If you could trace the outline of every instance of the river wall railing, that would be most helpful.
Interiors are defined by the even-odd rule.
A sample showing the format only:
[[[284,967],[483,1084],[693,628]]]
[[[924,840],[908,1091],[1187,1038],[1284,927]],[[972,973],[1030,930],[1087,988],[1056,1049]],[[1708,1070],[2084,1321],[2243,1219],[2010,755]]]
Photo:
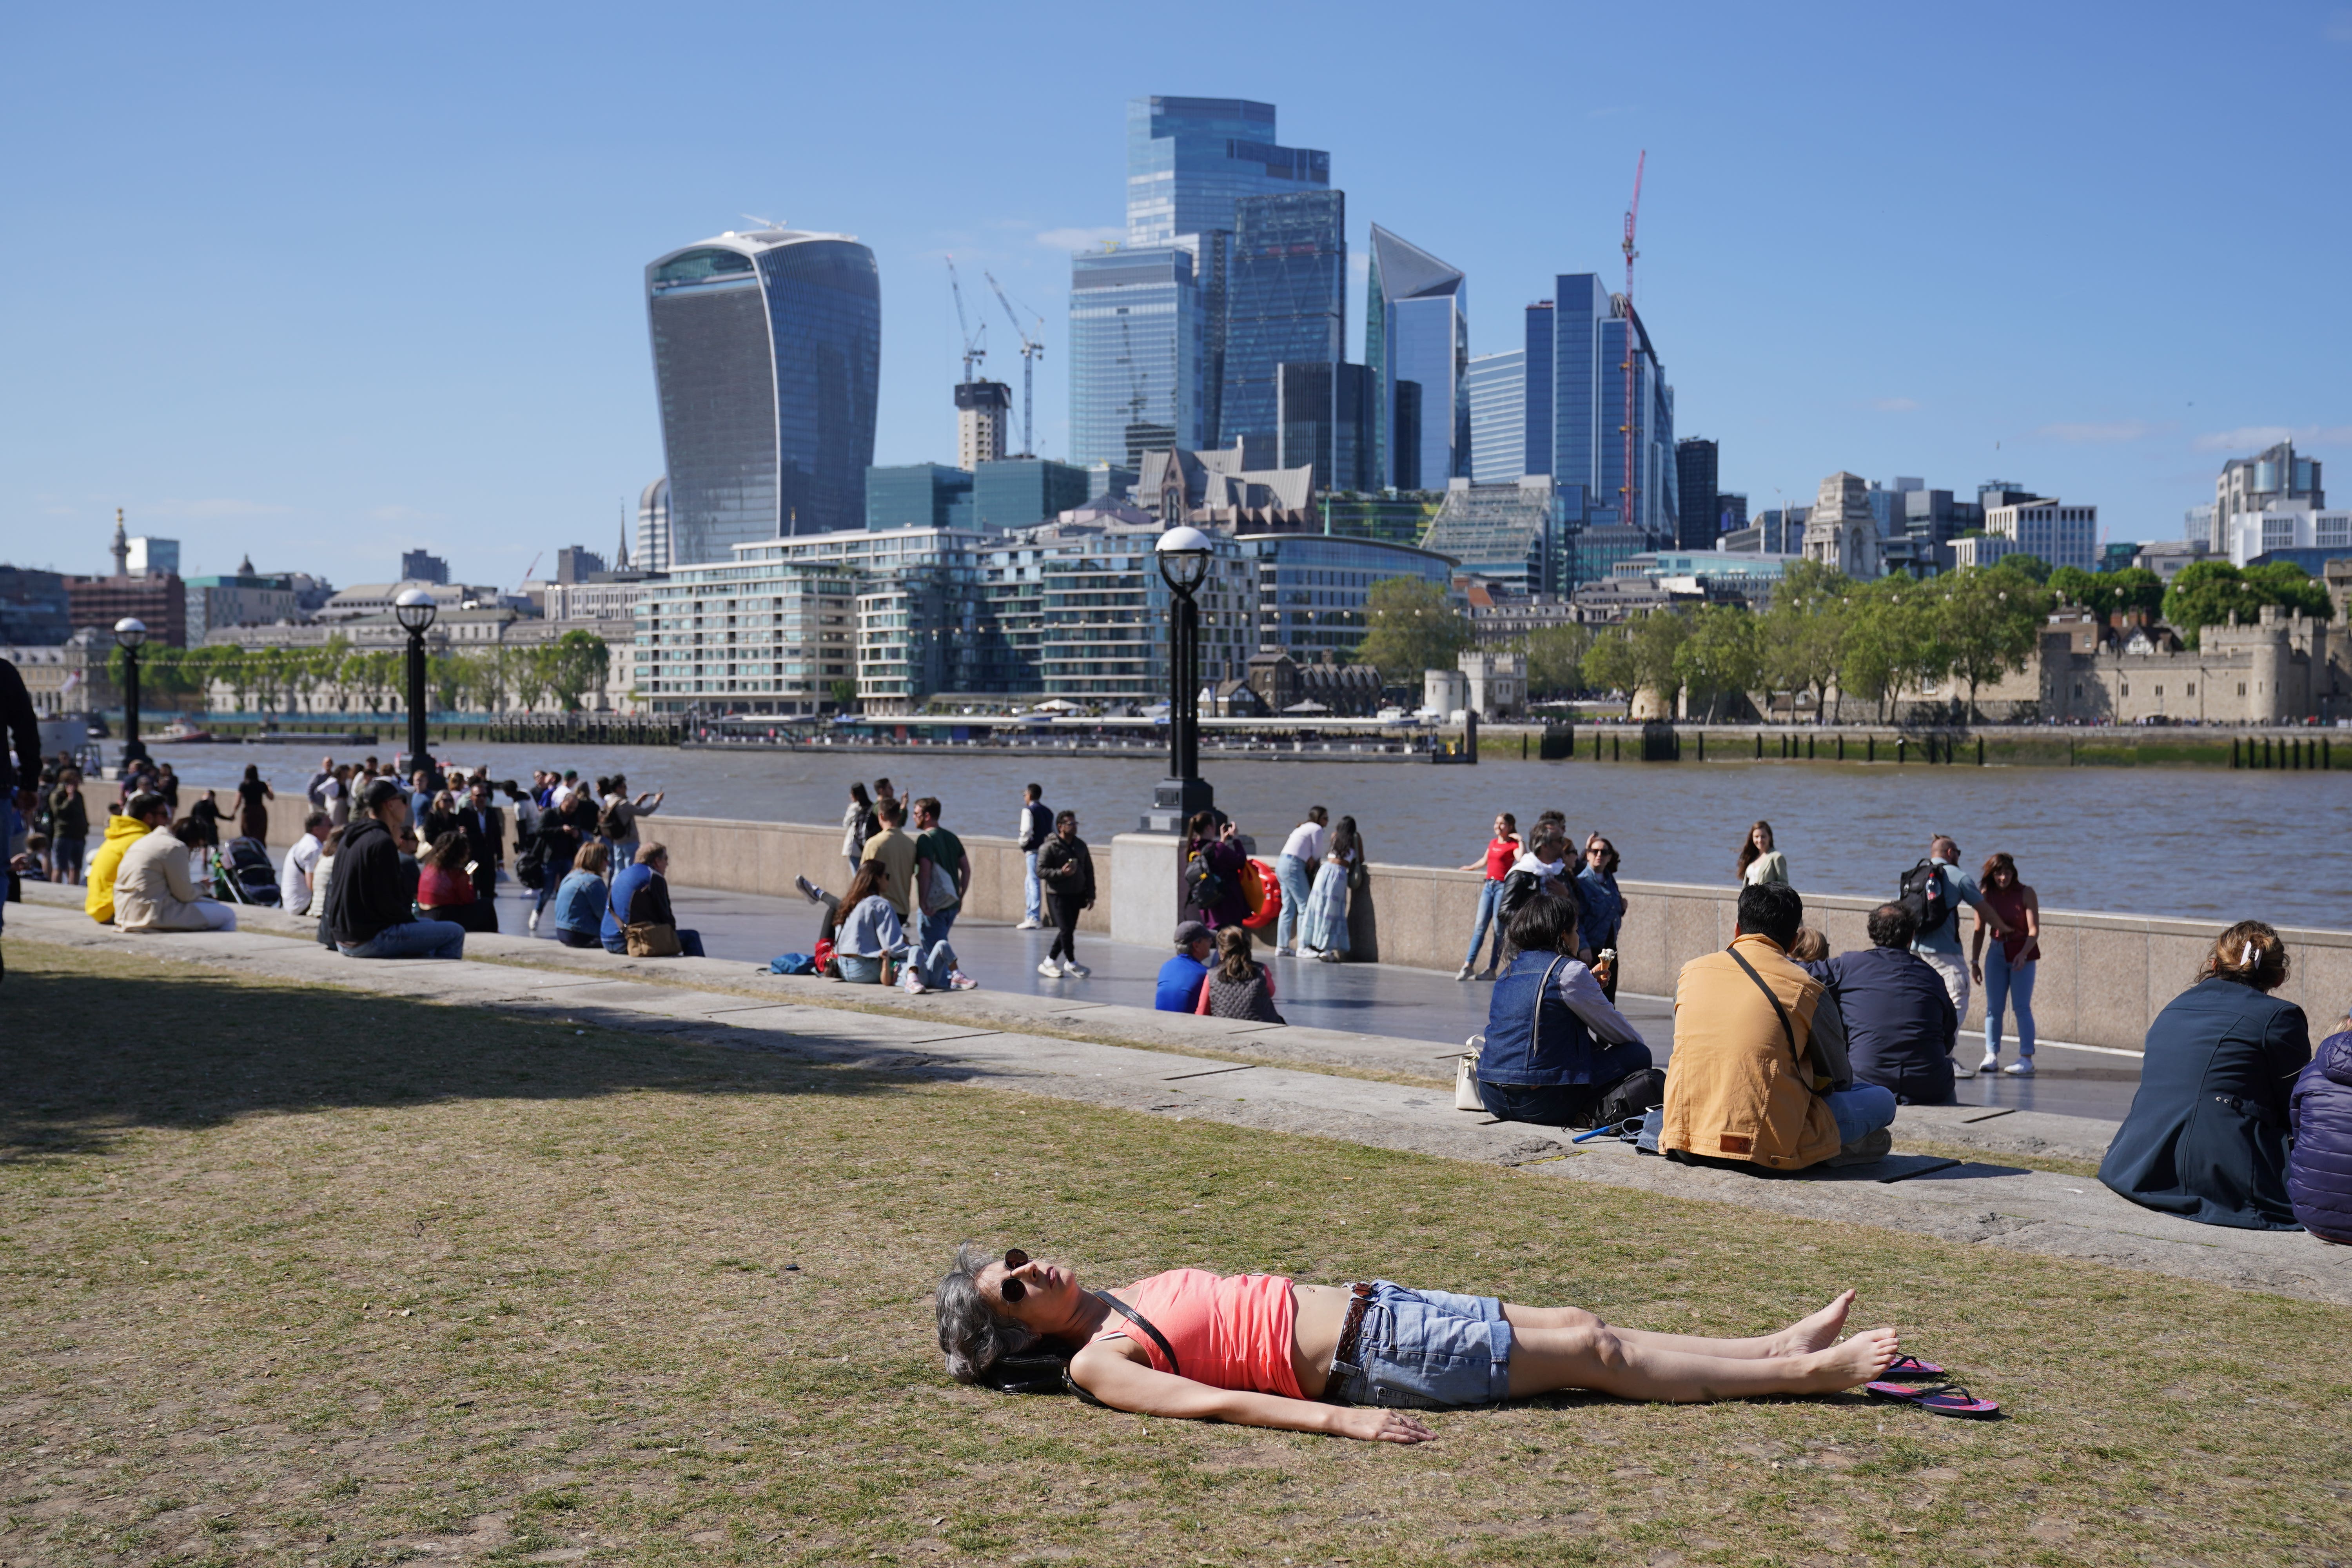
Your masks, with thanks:
[[[2169,919],[2044,910],[2034,1003],[2039,1034],[2048,1039],[2137,1051],[2156,1012],[2188,985],[2226,921]],[[642,837],[668,847],[671,880],[680,886],[796,899],[796,877],[839,893],[851,874],[839,826],[750,822],[661,815],[641,820]],[[1349,912],[1355,957],[1451,975],[1463,962],[1482,880],[1479,873],[1373,862]],[[1736,914],[1735,888],[1623,880],[1628,910],[1619,941],[1622,990],[1671,997],[1683,964],[1730,942]],[[2283,994],[2305,1006],[2316,1039],[2340,1019],[2352,997],[2352,931],[2294,928],[2283,931],[2294,961]],[[972,921],[1013,922],[1022,917],[1025,860],[1013,838],[963,834],[974,871],[963,913]],[[1806,895],[1807,922],[1827,934],[1833,952],[1866,948],[1866,919],[1878,899]],[[1114,856],[1108,839],[1091,844],[1098,887],[1097,903],[1081,918],[1080,930],[1099,935],[1110,931]],[[775,952],[807,951],[814,938],[816,913],[794,904],[773,933]],[[309,803],[289,790],[272,805],[271,846],[280,851],[297,837]],[[1964,1029],[1981,1033],[1981,987],[1974,987]],[[2232,918],[2261,918],[2264,911],[2251,908]],[[1173,879],[1167,897],[1173,928]],[[1962,1056],[1977,1048],[1964,1037]]]

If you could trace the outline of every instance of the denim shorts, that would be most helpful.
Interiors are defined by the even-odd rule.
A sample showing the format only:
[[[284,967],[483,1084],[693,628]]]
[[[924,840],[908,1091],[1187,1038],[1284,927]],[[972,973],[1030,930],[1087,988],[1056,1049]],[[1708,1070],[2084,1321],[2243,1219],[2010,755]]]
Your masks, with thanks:
[[[1390,1407],[1440,1408],[1497,1403],[1507,1396],[1513,1334],[1496,1298],[1409,1289],[1378,1279],[1361,1323],[1354,1366],[1334,1361],[1328,1394],[1345,1404]]]

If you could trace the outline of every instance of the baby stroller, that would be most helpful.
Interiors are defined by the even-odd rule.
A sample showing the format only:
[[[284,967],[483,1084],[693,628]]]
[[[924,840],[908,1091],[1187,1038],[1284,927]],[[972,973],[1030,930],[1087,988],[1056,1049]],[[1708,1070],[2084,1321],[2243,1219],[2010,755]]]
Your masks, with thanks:
[[[282,900],[277,873],[262,842],[248,837],[232,839],[221,855],[215,877],[226,900],[248,905],[278,906]]]

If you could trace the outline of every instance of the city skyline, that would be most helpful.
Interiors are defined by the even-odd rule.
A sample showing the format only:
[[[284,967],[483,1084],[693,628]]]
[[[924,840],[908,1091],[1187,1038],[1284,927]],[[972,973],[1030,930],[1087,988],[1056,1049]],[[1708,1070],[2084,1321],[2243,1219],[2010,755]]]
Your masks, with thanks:
[[[1399,118],[1345,91],[1383,52],[1378,7],[1350,30],[1255,15],[1249,58],[1216,47],[1219,11],[1162,49],[1117,58],[1105,34],[1045,47],[1087,87],[1021,105],[977,172],[959,160],[948,83],[1019,54],[1013,38],[909,45],[853,17],[763,19],[755,37],[895,60],[889,112],[870,88],[812,83],[813,111],[748,147],[666,134],[688,96],[667,88],[614,105],[583,85],[699,73],[695,100],[751,71],[697,43],[644,37],[611,12],[504,19],[453,55],[433,39],[320,16],[294,30],[160,19],[132,31],[49,15],[16,30],[31,83],[4,111],[30,149],[11,205],[25,233],[169,232],[173,268],[131,269],[140,247],[80,246],[69,268],[20,246],[7,321],[20,371],[9,387],[7,559],[96,572],[117,504],[140,532],[184,540],[189,572],[224,572],[241,556],[364,581],[407,547],[453,555],[467,577],[514,582],[541,550],[606,540],[663,463],[639,281],[646,259],[752,217],[856,235],[877,253],[884,303],[877,463],[951,458],[956,346],[940,253],[992,271],[1049,324],[1036,394],[1041,455],[1067,457],[1069,254],[1124,236],[1127,100],[1175,89],[1279,105],[1283,144],[1327,152],[1328,188],[1348,194],[1349,359],[1360,361],[1369,231],[1376,221],[1460,267],[1476,290],[1471,356],[1511,352],[1520,314],[1558,273],[1610,272],[1635,152],[1651,150],[1637,300],[1677,394],[1676,424],[1722,441],[1721,484],[1762,509],[1806,502],[1821,473],[1916,474],[1963,492],[1994,473],[2096,506],[2112,537],[2173,538],[2222,463],[2288,437],[2322,459],[2352,444],[2352,406],[2336,369],[2352,342],[2325,268],[2347,224],[2328,173],[2347,134],[2319,110],[2352,59],[2352,28],[2326,7],[2278,6],[2232,26],[2183,6],[2148,11],[2126,37],[2085,20],[1997,10],[1958,37],[1906,17],[1769,27],[1730,8],[1666,22],[1592,21],[1618,50],[1675,57],[1673,80],[1570,97],[1512,46],[1532,12],[1484,15],[1432,44],[1427,69],[1481,86],[1442,113]],[[2168,114],[2244,27],[2287,39],[2280,101],[2257,122]],[[2288,246],[2239,247],[2198,215],[2250,168],[2322,195]],[[1957,112],[1933,121],[1774,85],[1899,70],[1948,94]],[[308,235],[335,247],[331,269],[254,266]],[[530,289],[463,288],[529,267]],[[2220,292],[2227,312],[2180,312],[2179,300]],[[985,374],[1003,376],[1013,342],[1000,331]]]

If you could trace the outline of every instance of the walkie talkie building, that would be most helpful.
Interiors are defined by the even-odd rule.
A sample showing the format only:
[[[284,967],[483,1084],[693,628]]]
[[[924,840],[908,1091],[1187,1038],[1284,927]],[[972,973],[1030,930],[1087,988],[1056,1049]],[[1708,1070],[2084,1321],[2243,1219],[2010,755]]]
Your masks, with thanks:
[[[879,283],[873,253],[850,237],[770,229],[727,233],[660,257],[646,268],[649,328],[667,466],[670,565],[728,560],[730,546],[783,536],[865,527],[864,483],[874,453],[879,347]]]

